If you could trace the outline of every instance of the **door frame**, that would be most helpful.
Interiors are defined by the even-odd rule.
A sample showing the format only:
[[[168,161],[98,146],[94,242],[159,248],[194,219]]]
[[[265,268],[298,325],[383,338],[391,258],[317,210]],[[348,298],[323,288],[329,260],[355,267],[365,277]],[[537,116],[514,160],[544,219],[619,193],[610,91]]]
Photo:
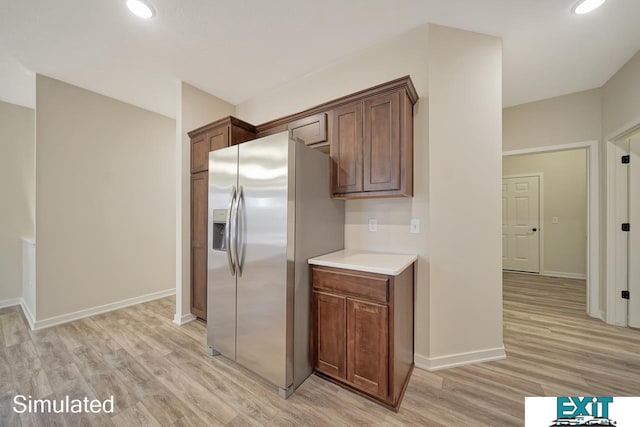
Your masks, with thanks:
[[[538,250],[539,264],[538,268],[539,272],[537,274],[544,275],[545,270],[544,265],[544,232],[546,227],[542,226],[544,215],[544,172],[537,172],[535,173],[529,173],[505,175],[502,176],[503,179],[508,178],[538,177],[538,208],[539,222],[538,227],[539,237]],[[537,273],[530,273],[535,274]]]
[[[600,179],[599,140],[580,142],[515,150],[503,151],[503,157],[530,154],[537,154],[582,149],[586,149],[587,161],[587,253],[587,283],[586,290],[587,296],[586,311],[589,316],[605,320],[600,301],[600,194]]]
[[[640,131],[640,118],[607,136],[605,150],[607,207],[606,214],[607,249],[606,254],[606,323],[624,327],[628,327],[628,301],[621,298],[620,291],[628,289],[628,257],[627,236],[620,233],[620,223],[623,218],[627,218],[628,212],[622,209],[623,205],[627,206],[628,194],[628,180],[622,179],[619,172],[620,165],[619,160],[622,150],[618,144],[623,140],[635,134]],[[619,188],[622,182],[624,188]]]

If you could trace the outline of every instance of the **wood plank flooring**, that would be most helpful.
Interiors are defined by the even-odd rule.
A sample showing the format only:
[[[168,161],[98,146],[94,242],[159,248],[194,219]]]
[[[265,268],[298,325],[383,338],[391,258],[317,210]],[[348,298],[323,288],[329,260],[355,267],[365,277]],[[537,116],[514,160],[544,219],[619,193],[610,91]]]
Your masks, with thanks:
[[[433,372],[415,369],[399,413],[394,413],[315,376],[310,377],[288,401],[280,400],[276,391],[257,377],[223,358],[208,356],[205,350],[205,324],[196,321],[179,328],[170,322],[176,305],[173,298],[167,298],[36,332],[30,332],[20,309],[16,307],[0,309],[0,426],[60,425],[143,426],[347,426],[360,425],[383,426],[417,425],[432,426],[522,426],[525,396],[588,395],[640,396],[640,332],[611,326],[585,315],[585,282],[578,280],[556,279],[504,273],[504,340],[508,356],[506,360]],[[114,394],[117,404],[113,415],[18,415],[13,412],[12,398],[17,394],[30,395],[34,398],[107,398]]]

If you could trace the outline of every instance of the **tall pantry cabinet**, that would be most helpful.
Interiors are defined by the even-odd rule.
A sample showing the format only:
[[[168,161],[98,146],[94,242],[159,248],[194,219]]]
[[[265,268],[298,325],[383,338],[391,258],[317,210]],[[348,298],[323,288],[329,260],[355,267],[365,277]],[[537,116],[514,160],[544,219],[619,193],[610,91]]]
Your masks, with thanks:
[[[187,133],[191,140],[191,185],[190,189],[191,211],[191,248],[190,261],[191,313],[201,319],[206,320],[207,316],[207,240],[208,226],[207,221],[208,215],[208,166],[209,152],[244,142],[256,138],[255,127],[234,117],[227,117]]]

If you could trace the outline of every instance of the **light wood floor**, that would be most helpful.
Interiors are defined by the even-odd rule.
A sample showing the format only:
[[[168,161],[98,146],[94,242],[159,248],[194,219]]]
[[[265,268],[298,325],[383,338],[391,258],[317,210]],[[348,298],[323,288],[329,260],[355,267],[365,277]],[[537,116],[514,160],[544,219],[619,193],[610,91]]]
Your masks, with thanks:
[[[0,426],[59,425],[109,425],[124,426],[147,425],[177,426],[220,425],[325,425],[329,426],[370,425],[522,426],[524,413],[524,396],[589,395],[640,396],[640,332],[611,326],[584,315],[585,281],[545,278],[507,273],[504,277],[504,339],[508,356],[507,360],[429,373],[415,369],[400,411],[396,414],[314,376],[310,377],[288,401],[281,401],[274,390],[254,376],[222,358],[212,358],[205,353],[205,326],[198,321],[179,328],[170,322],[175,306],[172,297],[36,332],[30,332],[19,308],[0,309]],[[113,416],[78,415],[18,416],[11,410],[13,396],[18,393],[38,398],[85,397],[104,399],[114,394],[117,412]]]

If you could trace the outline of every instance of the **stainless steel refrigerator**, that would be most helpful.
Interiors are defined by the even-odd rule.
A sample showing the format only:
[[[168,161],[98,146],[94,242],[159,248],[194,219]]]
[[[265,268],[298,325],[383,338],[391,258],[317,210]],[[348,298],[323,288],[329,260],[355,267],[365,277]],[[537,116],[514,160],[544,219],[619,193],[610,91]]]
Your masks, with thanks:
[[[310,289],[308,258],[342,249],[344,241],[344,202],[331,199],[328,156],[299,142],[289,141],[288,133],[284,132],[209,153],[209,201],[207,342],[212,355],[222,354],[277,386],[281,397],[286,398],[311,374],[309,351]]]

